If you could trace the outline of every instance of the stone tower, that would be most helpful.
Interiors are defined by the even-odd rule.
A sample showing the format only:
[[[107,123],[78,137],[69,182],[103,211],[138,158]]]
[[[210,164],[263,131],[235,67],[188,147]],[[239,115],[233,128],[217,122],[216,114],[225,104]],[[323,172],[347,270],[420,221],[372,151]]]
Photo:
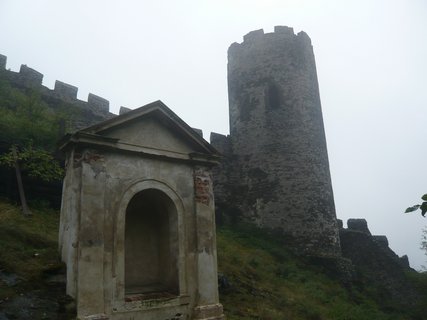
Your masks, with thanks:
[[[230,129],[230,137],[222,137],[216,134],[212,134],[211,143],[225,155],[225,162],[222,169],[227,177],[216,175],[216,186],[218,205],[234,204],[232,209],[229,205],[223,210],[264,228],[276,229],[308,253],[324,255],[339,255],[339,239],[329,167],[314,55],[310,39],[304,31],[295,35],[292,28],[277,26],[273,33],[264,34],[263,30],[252,31],[245,36],[242,43],[233,43],[228,50],[228,74]]]

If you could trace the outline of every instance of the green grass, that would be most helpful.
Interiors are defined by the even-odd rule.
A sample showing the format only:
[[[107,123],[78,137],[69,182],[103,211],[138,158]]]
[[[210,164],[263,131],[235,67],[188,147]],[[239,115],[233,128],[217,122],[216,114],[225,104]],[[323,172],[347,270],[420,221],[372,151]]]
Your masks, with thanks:
[[[220,290],[220,298],[228,319],[255,319],[330,320],[388,320],[423,319],[423,313],[417,312],[422,316],[414,316],[414,310],[401,310],[397,309],[385,311],[383,307],[368,290],[375,292],[375,288],[369,288],[365,291],[361,292],[354,288],[350,291],[343,286],[338,280],[327,276],[322,267],[311,264],[309,260],[295,256],[284,248],[274,237],[251,227],[246,226],[238,229],[232,229],[225,227],[219,228],[217,240],[219,272],[227,278],[231,287]],[[415,283],[426,286],[419,289],[427,289],[427,276],[418,274],[423,279],[414,279]],[[388,301],[383,301],[385,306]]]
[[[13,297],[23,291],[42,285],[43,279],[43,275],[50,270],[62,267],[58,258],[57,237],[59,217],[58,212],[50,209],[38,209],[32,208],[33,215],[29,217],[25,217],[17,207],[5,201],[0,201],[0,270],[4,273],[17,275],[19,282],[16,286],[8,287],[0,280],[0,300]]]
[[[388,302],[380,303],[375,298],[377,288],[370,287],[347,289],[334,277],[328,276],[325,267],[304,258],[295,256],[289,251],[273,236],[249,226],[231,229],[227,227],[219,227],[217,239],[219,272],[229,281],[230,287],[220,289],[220,298],[228,320],[254,319],[271,320],[386,320],[427,319],[427,273],[409,273],[408,278],[421,292],[425,292],[424,300],[414,310],[384,309]],[[52,288],[45,283],[47,274],[63,266],[58,260],[57,236],[59,212],[45,208],[39,209],[31,208],[34,214],[30,217],[24,217],[16,206],[0,199],[0,271],[7,274],[16,274],[20,280],[17,285],[10,287],[0,280],[0,302],[34,289],[42,290],[41,296],[48,295]]]

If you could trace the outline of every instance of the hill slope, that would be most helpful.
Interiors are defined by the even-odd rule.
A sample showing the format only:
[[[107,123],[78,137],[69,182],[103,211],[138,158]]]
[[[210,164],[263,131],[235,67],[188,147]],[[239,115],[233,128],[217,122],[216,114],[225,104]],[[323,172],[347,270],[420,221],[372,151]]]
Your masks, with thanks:
[[[376,300],[376,288],[365,284],[354,285],[350,288],[343,286],[337,278],[327,272],[324,266],[317,264],[312,260],[295,256],[285,250],[274,237],[248,226],[235,229],[224,227],[218,229],[218,248],[220,296],[228,319],[274,319],[313,320],[332,319],[336,320],[391,319],[427,319],[425,312],[426,300],[416,308],[408,310],[389,305],[387,299]],[[58,259],[57,246],[58,212],[47,208],[37,209],[32,208],[34,215],[28,218],[22,216],[18,208],[0,199],[0,319],[74,319],[73,301],[65,295],[64,267]],[[413,274],[409,277],[427,294],[427,274]]]
[[[346,320],[377,319],[427,319],[426,309],[427,303],[427,274],[408,273],[408,280],[414,283],[420,292],[424,292],[423,300],[413,308],[407,309],[395,304],[387,298],[378,294],[381,290],[368,282],[361,281],[353,284],[343,284],[337,276],[333,274],[329,268],[316,260],[302,257],[297,257],[282,247],[277,239],[251,227],[247,226],[238,230],[223,228],[218,230],[218,255],[220,275],[220,299],[224,306],[228,319],[268,319],[319,320],[323,319]]]

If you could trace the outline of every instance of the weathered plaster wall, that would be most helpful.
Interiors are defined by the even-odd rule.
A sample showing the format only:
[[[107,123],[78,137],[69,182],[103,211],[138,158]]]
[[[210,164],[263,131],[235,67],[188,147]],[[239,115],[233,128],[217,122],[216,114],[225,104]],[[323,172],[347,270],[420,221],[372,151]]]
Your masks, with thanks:
[[[66,157],[66,174],[63,183],[63,189],[68,191],[62,193],[62,200],[60,217],[59,236],[59,250],[62,260],[68,265],[66,274],[67,282],[67,294],[74,297],[76,296],[77,284],[76,276],[77,270],[77,266],[76,262],[77,258],[77,251],[79,231],[79,215],[81,188],[81,167],[78,163],[77,158],[75,163],[75,156],[73,152],[69,152]]]
[[[221,139],[215,135],[212,144],[221,150],[232,149],[225,156],[228,168],[215,176],[218,203],[235,203],[233,208],[225,208],[233,215],[262,227],[278,229],[284,234],[292,237],[300,248],[306,251],[318,254],[339,255],[339,241],[321,108],[314,56],[310,38],[303,32],[295,35],[292,28],[284,27],[276,27],[274,33],[264,34],[263,30],[253,31],[246,35],[242,44],[233,43],[228,50],[228,72],[230,127],[230,137]],[[230,195],[227,200],[221,197],[226,192]],[[229,139],[229,147],[224,140]]]
[[[77,300],[78,313],[81,317],[97,314],[106,314],[109,319],[159,319],[163,318],[168,319],[204,319],[210,314],[222,319],[222,307],[218,303],[214,207],[212,181],[208,168],[196,166],[189,162],[140,156],[138,153],[126,153],[83,147],[76,148],[68,151],[67,176],[64,182],[64,192],[60,231],[60,245],[63,259],[66,263],[68,272],[67,292]],[[126,265],[125,236],[127,207],[134,195],[149,189],[155,189],[165,194],[174,206],[176,231],[171,237],[177,240],[167,245],[173,246],[176,256],[171,256],[177,265],[179,286],[176,298],[156,303],[152,300],[128,301],[126,297],[126,268],[132,268],[132,264]],[[135,260],[135,268],[139,265]],[[133,259],[127,259],[129,264]]]

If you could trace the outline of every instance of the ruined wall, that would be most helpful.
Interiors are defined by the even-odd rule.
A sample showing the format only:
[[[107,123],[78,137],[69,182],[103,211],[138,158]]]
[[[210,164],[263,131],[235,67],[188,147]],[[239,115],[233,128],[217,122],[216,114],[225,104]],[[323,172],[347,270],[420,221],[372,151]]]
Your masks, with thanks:
[[[408,259],[407,255],[400,257],[389,248],[387,237],[382,235],[371,235],[367,223],[366,219],[349,219],[347,222],[348,229],[342,228],[342,221],[340,224],[340,236],[342,252],[342,256],[351,260],[355,269],[354,278],[354,283],[359,283],[359,285],[369,284],[379,287],[378,298],[383,296],[397,304],[405,307],[410,307],[414,305],[419,297],[416,291],[408,281],[405,272],[410,270]]]
[[[42,85],[43,78],[43,74],[25,65],[21,65],[19,72],[10,71],[6,69],[7,61],[7,57],[0,54],[0,80],[6,81],[13,87],[24,91],[35,90],[40,92],[43,100],[48,104],[50,108],[55,109],[65,105],[72,108],[70,115],[70,126],[73,131],[80,129],[104,120],[114,117],[115,115],[109,112],[109,101],[96,95],[89,93],[87,102],[77,99],[78,88],[72,85],[56,80],[53,91]]]
[[[246,35],[242,43],[233,43],[228,50],[228,77],[230,124],[229,150],[226,156],[229,176],[225,179],[221,174],[216,176],[217,201],[235,205],[224,209],[233,215],[262,227],[278,229],[285,235],[291,236],[303,249],[316,254],[339,255],[339,241],[321,108],[314,56],[310,39],[303,31],[295,35],[292,28],[284,27],[275,27],[274,33],[264,34],[263,30],[253,31]],[[226,146],[217,137],[211,143],[220,150]],[[228,198],[221,198],[221,194],[227,188]]]

